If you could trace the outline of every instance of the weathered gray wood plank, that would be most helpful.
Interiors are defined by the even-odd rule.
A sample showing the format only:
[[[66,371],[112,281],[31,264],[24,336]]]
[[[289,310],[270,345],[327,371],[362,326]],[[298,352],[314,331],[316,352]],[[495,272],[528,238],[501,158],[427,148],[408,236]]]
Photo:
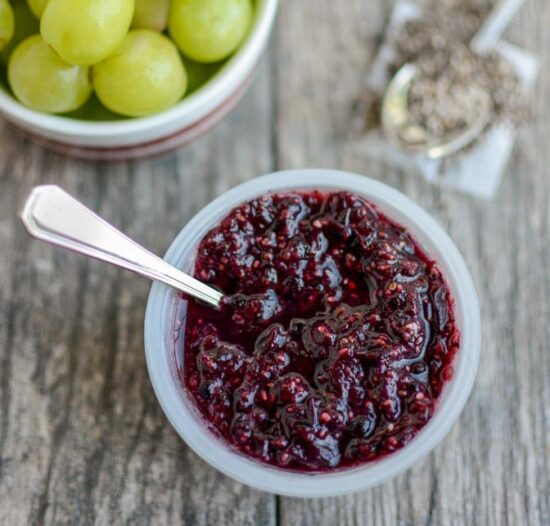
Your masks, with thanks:
[[[0,432],[0,524],[13,526],[31,524],[123,524],[270,525],[275,523],[276,497],[249,490],[216,472],[190,452],[169,425],[156,400],[148,378],[143,349],[143,315],[150,283],[105,265],[33,242],[26,236],[15,214],[32,185],[48,182],[60,184],[147,247],[161,255],[188,219],[214,196],[242,180],[271,169],[271,87],[268,57],[251,92],[231,117],[212,134],[174,156],[160,160],[106,166],[69,160],[47,152],[25,141],[6,124],[0,121]]]
[[[550,110],[547,101],[550,94],[550,5],[542,0],[529,2],[511,30],[511,38],[542,55],[542,77],[536,93],[536,118],[520,134],[519,145],[502,188],[494,202],[488,204],[438,190],[425,184],[420,178],[371,162],[362,149],[361,141],[347,131],[352,115],[351,102],[359,92],[392,2],[347,1],[336,4],[327,0],[305,0],[283,3],[277,43],[279,62],[277,145],[279,165],[286,167],[317,166],[337,167],[370,175],[395,185],[432,212],[448,230],[464,254],[480,292],[484,325],[484,349],[477,386],[460,420],[440,447],[426,461],[390,483],[358,495],[317,501],[282,499],[281,523],[285,525],[339,524],[460,526],[466,524],[522,525],[550,525],[550,422],[548,405],[550,360],[548,331],[550,275],[548,261],[550,248],[549,187],[548,182]]]

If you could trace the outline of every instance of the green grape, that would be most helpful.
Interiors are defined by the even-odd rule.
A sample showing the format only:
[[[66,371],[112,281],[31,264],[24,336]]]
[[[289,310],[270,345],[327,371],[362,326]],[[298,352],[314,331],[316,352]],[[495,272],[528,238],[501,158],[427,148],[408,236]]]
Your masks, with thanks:
[[[172,0],[169,22],[169,31],[182,52],[195,61],[208,63],[220,61],[228,56],[236,50],[242,42],[250,26],[253,12],[251,0]]]
[[[94,85],[98,98],[110,110],[123,115],[132,117],[145,116],[162,111],[176,104],[184,95],[187,84],[187,75],[177,48],[167,37],[155,31],[143,29],[129,31],[122,44],[114,54],[93,68]]]
[[[170,0],[135,0],[135,9],[132,24],[132,28],[142,28],[155,30],[161,32],[165,30],[167,26],[170,7]]]
[[[27,2],[32,12],[35,16],[35,17],[40,18],[42,15],[45,9],[48,2],[48,0],[27,0]]]
[[[47,113],[65,113],[76,109],[83,105],[92,93],[92,87],[89,76],[89,68],[66,63],[53,51],[40,35],[35,35],[23,41],[15,50],[10,59],[8,67],[8,78],[10,86],[17,99],[30,108]]]
[[[0,0],[0,51],[4,49],[8,44],[12,38],[14,33],[14,14],[13,10],[11,6],[7,0]]]
[[[39,23],[30,10],[26,2],[24,1],[19,1],[14,3],[13,7],[15,23],[15,27],[14,34],[8,45],[0,54],[0,62],[6,65],[12,52],[17,46],[21,42],[30,36],[39,33]]]
[[[72,64],[89,65],[96,64],[111,55],[120,45],[128,31],[132,20],[134,8],[134,0],[50,0],[43,14],[41,22],[41,32],[44,38],[57,52],[63,59]]]

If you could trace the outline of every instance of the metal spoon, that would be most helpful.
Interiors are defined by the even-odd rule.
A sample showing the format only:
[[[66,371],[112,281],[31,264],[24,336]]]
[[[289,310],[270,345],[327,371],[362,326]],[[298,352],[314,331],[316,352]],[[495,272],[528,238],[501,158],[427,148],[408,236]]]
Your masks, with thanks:
[[[112,264],[165,284],[183,292],[214,307],[219,307],[224,295],[209,286],[182,272],[137,244],[57,186],[52,185],[36,186],[28,198],[20,217],[30,235],[44,241]]]
[[[427,140],[428,132],[417,123],[411,122],[408,109],[408,95],[412,84],[419,71],[414,64],[407,63],[398,70],[388,86],[383,100],[381,114],[384,133],[392,142],[409,151],[423,153],[431,159],[438,159],[446,157],[460,150],[472,142],[483,132],[490,120],[490,96],[486,93],[486,101],[481,101],[484,109],[480,114],[477,120],[468,128],[460,132],[432,140]],[[494,8],[470,44],[472,51],[481,56],[486,56],[493,50],[500,37],[519,9],[527,0],[501,0]]]

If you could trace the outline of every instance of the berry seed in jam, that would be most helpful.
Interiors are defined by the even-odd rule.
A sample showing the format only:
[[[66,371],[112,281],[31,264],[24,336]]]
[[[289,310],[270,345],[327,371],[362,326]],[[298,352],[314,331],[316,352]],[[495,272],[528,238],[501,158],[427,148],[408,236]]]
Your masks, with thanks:
[[[228,298],[219,311],[190,301],[187,308],[181,379],[211,429],[245,455],[276,466],[299,471],[322,471],[359,465],[383,457],[405,446],[431,418],[443,386],[451,377],[460,339],[450,292],[435,262],[429,259],[405,229],[389,219],[363,198],[349,193],[308,192],[265,195],[238,207],[204,237],[199,246],[193,275],[225,292]]]

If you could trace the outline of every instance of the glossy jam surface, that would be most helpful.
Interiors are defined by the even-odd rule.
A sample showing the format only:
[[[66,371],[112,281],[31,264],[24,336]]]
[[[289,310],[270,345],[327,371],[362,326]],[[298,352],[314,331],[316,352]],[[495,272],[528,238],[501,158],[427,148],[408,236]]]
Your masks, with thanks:
[[[189,301],[184,327],[182,380],[211,429],[244,454],[275,466],[302,471],[325,471],[373,461],[405,446],[430,419],[440,392],[453,373],[453,363],[460,341],[451,295],[436,264],[428,259],[406,230],[387,218],[365,199],[349,193],[306,193],[270,194],[239,206],[204,237],[198,249],[194,276],[223,290],[229,298],[219,311]]]

